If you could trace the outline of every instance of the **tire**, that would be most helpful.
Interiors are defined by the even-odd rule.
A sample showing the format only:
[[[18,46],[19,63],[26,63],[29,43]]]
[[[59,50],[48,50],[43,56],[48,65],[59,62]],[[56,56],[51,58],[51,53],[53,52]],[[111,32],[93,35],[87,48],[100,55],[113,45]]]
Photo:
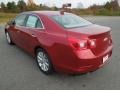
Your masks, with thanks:
[[[8,44],[13,45],[14,44],[11,38],[9,33],[7,32],[5,32],[6,37]]]
[[[43,51],[45,50],[39,48],[38,50],[37,48],[36,55],[36,60],[38,65],[40,69],[44,74],[48,75],[53,73],[53,66],[51,62],[50,58],[46,52],[47,51]]]

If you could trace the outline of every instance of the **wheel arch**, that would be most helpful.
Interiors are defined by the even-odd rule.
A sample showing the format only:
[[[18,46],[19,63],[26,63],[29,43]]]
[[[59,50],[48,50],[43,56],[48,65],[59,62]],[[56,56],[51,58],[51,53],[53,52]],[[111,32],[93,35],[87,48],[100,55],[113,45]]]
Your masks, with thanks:
[[[5,33],[8,32],[8,31],[5,27]]]
[[[38,48],[39,49],[43,49],[41,50],[45,51],[49,58],[52,65],[53,71],[54,69],[54,65],[52,59],[50,55],[46,49],[40,46],[36,46],[34,49],[34,58],[36,56]]]
[[[38,49],[42,49],[43,50],[48,54],[47,50],[41,46],[39,45],[35,47],[34,50],[34,57],[36,54]]]
[[[36,46],[34,49],[34,57],[36,55],[37,51],[39,48],[42,49],[44,49],[40,46]]]

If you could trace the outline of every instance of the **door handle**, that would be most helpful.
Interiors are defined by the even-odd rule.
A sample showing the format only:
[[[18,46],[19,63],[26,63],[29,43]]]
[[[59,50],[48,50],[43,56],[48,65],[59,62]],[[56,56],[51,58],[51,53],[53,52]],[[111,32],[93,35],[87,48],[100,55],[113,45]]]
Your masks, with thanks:
[[[30,36],[35,37],[37,37],[33,34]]]
[[[17,33],[20,33],[19,29],[18,31],[17,29]]]

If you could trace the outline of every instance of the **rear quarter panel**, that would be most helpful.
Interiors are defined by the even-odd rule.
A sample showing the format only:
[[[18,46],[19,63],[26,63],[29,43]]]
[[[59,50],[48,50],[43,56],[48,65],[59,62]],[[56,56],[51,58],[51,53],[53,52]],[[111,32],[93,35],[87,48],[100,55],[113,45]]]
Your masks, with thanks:
[[[46,30],[44,35],[41,40],[41,38],[39,38],[39,40],[42,44],[44,48],[45,50],[46,48],[46,50],[50,56],[54,65],[56,66],[54,67],[67,67],[68,64],[72,66],[74,62],[74,60],[70,60],[70,57],[68,56],[75,56],[70,54],[74,54],[70,52],[72,51],[70,50],[72,50],[69,46],[69,44],[67,36],[67,31],[65,30],[53,21],[46,16],[42,16],[41,14],[41,18],[44,24],[45,28],[45,30]],[[40,33],[38,33],[38,36],[40,36]]]

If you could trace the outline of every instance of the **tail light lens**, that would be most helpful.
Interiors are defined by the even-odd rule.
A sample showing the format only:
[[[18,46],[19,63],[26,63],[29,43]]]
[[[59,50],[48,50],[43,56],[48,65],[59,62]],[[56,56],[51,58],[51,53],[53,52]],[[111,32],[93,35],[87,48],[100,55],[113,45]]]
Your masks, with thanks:
[[[112,43],[112,39],[110,37],[109,42],[110,46]]]
[[[96,46],[96,39],[91,39],[90,41],[89,39],[89,44],[90,48],[95,48]]]
[[[112,38],[112,32],[110,32],[109,44],[111,45],[113,43]]]
[[[75,50],[82,50],[90,48],[95,48],[96,46],[96,40],[95,39],[91,40],[85,39],[81,40],[73,38],[69,38],[70,44]]]

